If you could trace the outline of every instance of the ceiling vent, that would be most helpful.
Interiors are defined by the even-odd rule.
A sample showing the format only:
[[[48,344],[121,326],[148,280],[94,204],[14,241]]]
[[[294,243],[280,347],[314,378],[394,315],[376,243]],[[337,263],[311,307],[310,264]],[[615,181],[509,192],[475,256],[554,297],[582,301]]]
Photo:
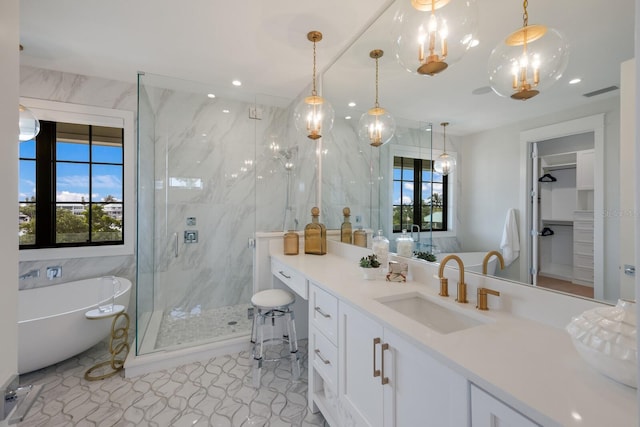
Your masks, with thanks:
[[[612,91],[620,89],[618,88],[620,87],[614,85],[587,93],[583,94],[583,96],[588,98],[591,97],[603,94]]]

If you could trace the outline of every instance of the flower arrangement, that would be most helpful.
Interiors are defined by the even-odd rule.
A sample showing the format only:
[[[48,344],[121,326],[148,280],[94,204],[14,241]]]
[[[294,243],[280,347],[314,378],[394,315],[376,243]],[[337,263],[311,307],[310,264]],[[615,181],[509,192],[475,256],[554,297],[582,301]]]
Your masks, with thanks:
[[[361,268],[376,268],[380,267],[380,263],[377,258],[376,254],[372,254],[367,256],[360,259],[359,264]]]
[[[432,253],[430,252],[414,251],[414,255],[416,258],[432,262],[436,262],[436,256]]]

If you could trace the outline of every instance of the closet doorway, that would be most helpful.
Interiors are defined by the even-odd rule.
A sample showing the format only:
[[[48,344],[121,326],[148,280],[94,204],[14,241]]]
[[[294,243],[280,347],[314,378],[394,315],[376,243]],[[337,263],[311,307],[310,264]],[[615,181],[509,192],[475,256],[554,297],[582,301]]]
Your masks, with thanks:
[[[527,179],[529,199],[527,206],[527,248],[528,270],[525,275],[530,284],[592,298],[602,293],[603,264],[602,259],[602,221],[594,213],[601,209],[602,197],[602,166],[596,163],[602,159],[596,155],[601,148],[601,132],[588,123],[587,118],[526,132],[527,168]]]

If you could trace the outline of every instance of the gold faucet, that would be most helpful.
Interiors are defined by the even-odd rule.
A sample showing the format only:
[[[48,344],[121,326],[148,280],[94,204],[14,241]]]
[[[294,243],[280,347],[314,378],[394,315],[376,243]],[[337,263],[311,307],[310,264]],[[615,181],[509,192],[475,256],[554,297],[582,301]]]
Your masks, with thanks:
[[[447,256],[441,260],[439,270],[438,276],[440,280],[440,296],[448,296],[448,279],[443,276],[444,272],[444,268],[449,260],[454,260],[458,263],[459,273],[459,280],[457,288],[457,296],[456,301],[460,303],[468,303],[467,296],[467,286],[464,281],[464,266],[461,258],[456,255],[451,254]]]
[[[485,256],[483,260],[482,274],[485,275],[487,274],[487,266],[490,259],[494,254],[498,259],[500,264],[500,270],[504,269],[504,259],[500,252],[496,251],[497,250],[493,250],[488,252]]]
[[[477,308],[484,311],[488,310],[488,304],[487,299],[488,301],[487,295],[489,294],[497,296],[501,296],[499,292],[487,288],[479,287],[477,291],[477,299],[478,303]]]

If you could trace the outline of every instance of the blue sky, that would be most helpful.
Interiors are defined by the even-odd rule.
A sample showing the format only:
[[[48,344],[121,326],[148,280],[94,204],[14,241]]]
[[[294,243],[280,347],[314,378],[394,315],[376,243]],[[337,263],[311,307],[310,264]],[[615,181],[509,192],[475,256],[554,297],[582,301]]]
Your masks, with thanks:
[[[89,165],[68,163],[58,163],[56,185],[56,201],[74,201],[89,200]],[[122,166],[106,165],[93,165],[92,201],[101,201],[108,195],[112,195],[118,200],[122,200]],[[19,200],[23,201],[27,198],[35,195],[35,161],[20,161],[19,180]],[[83,144],[57,142],[57,160],[89,161],[89,145]],[[93,145],[93,162],[97,161],[109,163],[122,163],[122,147],[115,147]],[[20,158],[35,158],[35,144],[34,140],[20,143]]]

